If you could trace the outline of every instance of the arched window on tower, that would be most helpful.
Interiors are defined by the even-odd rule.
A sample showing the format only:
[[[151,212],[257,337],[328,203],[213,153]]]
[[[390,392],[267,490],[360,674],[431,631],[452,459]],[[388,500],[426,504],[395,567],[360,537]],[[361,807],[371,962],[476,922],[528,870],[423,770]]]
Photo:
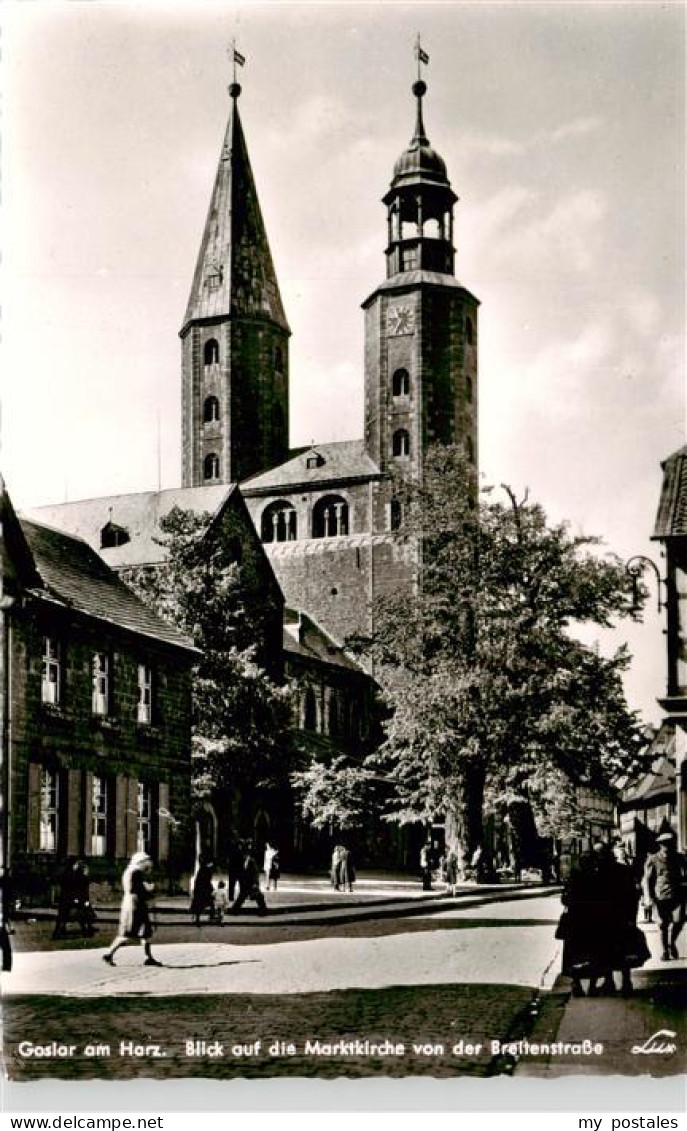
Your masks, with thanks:
[[[474,444],[471,436],[469,434],[466,438],[466,452],[467,458],[470,463],[474,462]]]
[[[274,352],[274,365],[276,373],[283,373],[283,353],[281,345],[276,345]]]
[[[284,500],[279,500],[268,505],[262,513],[261,522],[261,538],[264,543],[297,540],[297,517],[295,509],[292,504]]]
[[[399,499],[393,498],[389,505],[389,523],[391,531],[397,531],[403,526],[403,504]]]
[[[408,457],[410,454],[410,437],[407,429],[399,429],[393,433],[392,442],[392,455],[397,458]]]
[[[465,383],[465,387],[466,403],[473,403],[473,384],[472,380],[470,376],[466,376]]]
[[[219,345],[216,339],[212,338],[206,341],[204,345],[203,354],[204,365],[207,366],[215,364],[219,362]]]
[[[474,327],[472,319],[467,315],[465,322],[465,332],[466,340],[469,345],[474,345]]]
[[[219,456],[215,453],[210,453],[205,457],[203,465],[203,477],[206,482],[214,481],[219,479],[220,471]]]
[[[315,538],[345,536],[349,533],[349,527],[348,504],[341,496],[329,495],[319,499],[313,508],[312,527],[312,536]]]
[[[203,421],[205,424],[219,421],[220,416],[219,407],[219,401],[217,397],[213,396],[210,396],[205,399],[203,409]]]
[[[408,371],[404,368],[400,368],[393,373],[392,382],[392,392],[394,398],[407,397],[410,393],[410,379]]]

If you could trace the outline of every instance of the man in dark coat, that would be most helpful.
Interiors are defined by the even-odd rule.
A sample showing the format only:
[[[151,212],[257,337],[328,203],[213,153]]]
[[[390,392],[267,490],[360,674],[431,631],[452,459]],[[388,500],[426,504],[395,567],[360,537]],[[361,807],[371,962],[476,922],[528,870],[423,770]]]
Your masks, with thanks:
[[[238,913],[246,900],[249,899],[257,903],[259,915],[267,914],[267,909],[265,899],[260,889],[260,869],[256,860],[256,855],[251,845],[247,845],[245,849],[243,857],[241,873],[239,881],[239,893],[230,910],[232,914]]]
[[[623,994],[632,993],[628,961],[629,952],[634,943],[637,902],[637,893],[631,869],[613,858],[608,846],[601,842],[595,842],[591,853],[582,858],[579,868],[571,875],[561,898],[567,911],[564,927],[563,972],[572,978],[572,996],[584,996],[581,978],[589,978],[589,996],[596,996],[599,992],[614,993],[613,970],[621,970]]]
[[[52,936],[53,940],[60,938],[66,933],[66,927],[72,916],[79,922],[83,937],[91,936],[97,932],[93,924],[96,917],[90,901],[88,870],[84,862],[77,859],[70,858],[61,877],[56,921]]]

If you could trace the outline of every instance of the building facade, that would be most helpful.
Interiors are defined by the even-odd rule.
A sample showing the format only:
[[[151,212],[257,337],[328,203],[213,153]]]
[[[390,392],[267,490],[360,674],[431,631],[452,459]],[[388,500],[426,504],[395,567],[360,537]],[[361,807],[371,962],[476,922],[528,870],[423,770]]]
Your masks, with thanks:
[[[380,254],[385,260],[385,278],[365,301],[364,413],[360,439],[289,450],[289,331],[239,115],[239,84],[230,85],[230,112],[181,331],[182,488],[176,490],[97,499],[38,509],[34,517],[81,537],[125,578],[131,569],[154,568],[161,559],[158,522],[174,504],[197,513],[210,512],[223,528],[234,522],[243,559],[255,562],[255,599],[269,609],[270,640],[261,653],[262,662],[274,670],[282,663],[299,685],[299,724],[304,732],[361,758],[370,744],[366,729],[375,696],[370,676],[344,649],[349,636],[370,632],[376,599],[415,583],[416,549],[402,534],[404,512],[395,486],[399,478],[420,478],[427,447],[434,442],[457,444],[478,477],[478,300],[456,279],[454,208],[457,201],[444,162],[427,138],[423,119],[424,81],[413,85],[415,123],[411,141],[396,162],[384,201],[386,219],[380,226]],[[284,606],[288,609],[283,640],[281,620]]]
[[[94,884],[117,884],[125,861],[134,851],[145,850],[153,857],[160,874],[173,881],[188,866],[192,835],[190,816],[191,742],[191,666],[197,654],[191,642],[147,608],[84,542],[42,524],[16,518],[6,491],[0,499],[3,555],[2,610],[3,863],[11,869],[17,891],[25,898],[45,898],[69,855],[87,860]]]
[[[662,546],[665,558],[667,677],[666,695],[658,701],[664,712],[662,731],[666,730],[672,734],[670,748],[675,784],[673,817],[670,822],[677,834],[681,851],[687,850],[687,444],[671,455],[662,463],[663,477],[661,496],[653,536]]]
[[[454,207],[457,200],[443,160],[429,142],[423,120],[424,81],[413,84],[416,116],[413,137],[396,162],[385,200],[386,222],[379,235],[386,262],[386,278],[363,303],[365,322],[365,405],[361,439],[287,451],[288,403],[288,331],[239,117],[240,86],[232,83],[230,114],[182,331],[183,483],[190,486],[242,479],[242,491],[288,605],[305,611],[338,641],[370,630],[375,599],[413,581],[413,550],[394,534],[403,524],[402,506],[394,494],[395,476],[420,477],[426,447],[434,441],[459,444],[478,473],[478,301],[455,277]]]

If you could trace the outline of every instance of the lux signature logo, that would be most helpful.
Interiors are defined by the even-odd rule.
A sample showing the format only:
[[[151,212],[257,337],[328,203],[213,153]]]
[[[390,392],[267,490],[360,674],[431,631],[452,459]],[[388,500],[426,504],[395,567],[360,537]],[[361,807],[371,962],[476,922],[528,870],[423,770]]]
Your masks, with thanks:
[[[653,1054],[672,1055],[677,1049],[677,1045],[670,1040],[676,1037],[676,1032],[668,1029],[661,1029],[648,1038],[642,1045],[634,1045],[631,1050],[632,1054]]]

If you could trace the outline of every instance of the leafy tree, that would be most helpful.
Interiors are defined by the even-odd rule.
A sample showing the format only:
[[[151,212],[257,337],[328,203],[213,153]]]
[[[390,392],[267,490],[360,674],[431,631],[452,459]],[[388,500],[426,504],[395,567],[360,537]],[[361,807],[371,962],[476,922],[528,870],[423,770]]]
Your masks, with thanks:
[[[378,813],[378,806],[371,801],[375,786],[375,776],[373,771],[352,763],[345,755],[337,755],[328,763],[314,759],[307,768],[292,775],[292,783],[302,797],[301,808],[304,815],[316,829],[337,829],[343,832],[362,829],[371,815]]]
[[[421,482],[400,482],[395,493],[404,503],[404,529],[399,535],[416,554],[416,585],[378,601],[374,610],[374,635],[356,645],[370,654],[389,714],[381,747],[360,770],[360,787],[367,790],[370,770],[391,783],[384,818],[401,822],[430,822],[441,812],[446,815],[447,841],[456,849],[463,872],[483,847],[484,806],[499,809],[510,821],[514,852],[520,864],[532,863],[537,842],[533,813],[543,828],[560,836],[574,830],[579,816],[576,798],[580,787],[609,790],[615,777],[635,765],[644,742],[638,720],[626,705],[621,678],[629,657],[622,647],[610,659],[575,639],[579,625],[611,626],[618,617],[635,615],[633,584],[619,558],[601,552],[599,539],[573,535],[566,524],[549,524],[541,507],[507,489],[486,491],[478,504],[474,480],[458,448],[436,446],[428,453]]]
[[[168,557],[160,566],[131,568],[124,577],[142,599],[191,637],[200,651],[193,678],[193,784],[196,801],[211,795],[217,789],[247,790],[285,783],[289,767],[291,714],[290,710],[291,688],[279,684],[266,669],[269,659],[265,642],[270,635],[268,620],[274,612],[243,576],[244,567],[238,564],[232,542],[213,526],[211,516],[184,511],[176,507],[160,523]]]

